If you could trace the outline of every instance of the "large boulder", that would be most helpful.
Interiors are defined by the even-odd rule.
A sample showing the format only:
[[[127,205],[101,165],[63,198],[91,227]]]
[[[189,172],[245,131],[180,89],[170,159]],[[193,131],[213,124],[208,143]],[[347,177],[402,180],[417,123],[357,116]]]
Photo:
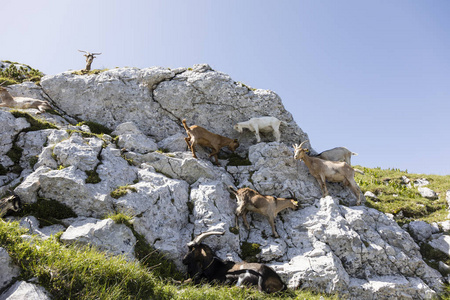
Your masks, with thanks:
[[[61,109],[70,115],[86,120],[98,122],[110,128],[115,128],[120,124],[132,120],[143,133],[151,136],[160,141],[172,135],[185,132],[180,120],[186,119],[189,125],[200,125],[215,133],[234,138],[240,138],[241,144],[239,151],[245,151],[254,141],[253,133],[246,131],[241,135],[232,129],[234,124],[254,117],[270,115],[287,122],[287,126],[281,128],[281,140],[288,143],[296,143],[307,138],[306,134],[296,125],[290,113],[286,111],[278,95],[269,90],[254,90],[235,82],[226,74],[213,70],[207,65],[197,65],[190,69],[180,69],[172,70],[157,67],[144,69],[130,68],[120,68],[105,71],[97,75],[75,75],[69,72],[42,77],[41,83],[43,90]]]
[[[129,259],[134,259],[134,248],[136,243],[136,239],[130,228],[123,224],[117,224],[111,219],[100,220],[91,218],[82,218],[74,222],[73,222],[61,236],[60,239],[64,244],[71,244],[92,245],[98,248],[98,249],[114,255],[122,255]]]

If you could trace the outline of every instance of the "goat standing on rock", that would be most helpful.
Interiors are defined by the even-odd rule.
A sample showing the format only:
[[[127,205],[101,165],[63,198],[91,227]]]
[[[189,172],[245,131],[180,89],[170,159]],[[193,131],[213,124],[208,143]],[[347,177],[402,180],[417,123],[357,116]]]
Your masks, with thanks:
[[[216,281],[224,283],[236,284],[238,286],[248,286],[253,285],[258,287],[259,291],[263,291],[269,293],[285,290],[286,286],[278,275],[273,269],[266,265],[258,263],[251,263],[243,262],[237,263],[230,261],[224,261],[215,255],[210,247],[201,243],[203,239],[211,235],[223,235],[225,232],[215,232],[213,231],[200,234],[194,240],[187,244],[189,251],[182,260],[183,264],[187,265],[188,273],[195,283],[199,283],[203,278],[210,282]]]
[[[312,176],[316,178],[321,188],[324,197],[329,195],[326,185],[326,181],[335,182],[342,182],[351,189],[357,198],[357,205],[360,205],[360,191],[354,179],[355,171],[364,174],[362,171],[353,168],[345,162],[339,162],[323,160],[316,157],[311,157],[307,155],[308,149],[301,146],[308,141],[304,141],[299,145],[293,145],[294,149],[294,159],[303,160],[308,168]]]
[[[281,135],[279,129],[280,125],[282,124],[286,126],[287,123],[276,118],[269,116],[264,117],[252,118],[247,121],[238,123],[234,125],[234,129],[241,133],[245,127],[246,128],[255,133],[258,144],[261,140],[259,132],[273,131],[273,134],[277,142],[280,142]]]
[[[185,140],[189,148],[192,152],[194,158],[197,158],[195,151],[195,145],[199,145],[208,147],[212,149],[212,151],[209,157],[214,156],[216,165],[219,165],[218,158],[218,153],[222,147],[227,147],[233,152],[239,147],[239,143],[236,138],[235,140],[210,132],[204,128],[197,125],[193,125],[188,128],[185,118],[182,122],[188,136]]]
[[[267,216],[272,229],[272,233],[274,237],[278,238],[279,236],[275,229],[275,218],[279,212],[287,208],[298,209],[298,202],[293,199],[279,198],[271,196],[263,196],[253,189],[247,188],[242,188],[236,191],[233,187],[229,186],[229,191],[236,196],[238,204],[236,211],[236,228],[239,228],[238,223],[238,217],[242,216],[244,223],[249,231],[250,227],[247,221],[246,216],[247,212],[250,211],[262,214],[262,215]]]

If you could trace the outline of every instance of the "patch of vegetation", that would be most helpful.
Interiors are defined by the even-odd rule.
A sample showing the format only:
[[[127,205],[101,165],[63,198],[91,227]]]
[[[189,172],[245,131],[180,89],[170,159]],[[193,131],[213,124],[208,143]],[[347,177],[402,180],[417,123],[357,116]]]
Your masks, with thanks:
[[[0,176],[7,175],[8,171],[7,168],[5,168],[1,163],[0,166]]]
[[[134,187],[132,187],[127,185],[125,186],[121,186],[116,189],[110,193],[110,196],[116,199],[120,198],[120,197],[124,196],[129,192],[127,191],[137,192],[137,189]]]
[[[249,262],[257,262],[258,260],[256,256],[261,252],[260,245],[256,243],[253,243],[243,242],[241,246],[241,255],[240,255],[243,260]]]
[[[26,280],[33,278],[49,292],[53,299],[78,299],[82,300],[105,299],[117,300],[128,299],[198,299],[202,300],[239,299],[310,299],[314,300],[325,299],[338,299],[338,296],[328,296],[305,291],[295,291],[291,290],[270,295],[260,292],[255,289],[248,289],[215,284],[205,284],[199,285],[175,283],[172,276],[166,277],[168,268],[159,261],[152,263],[147,258],[152,251],[150,246],[146,251],[147,255],[139,262],[130,262],[121,257],[111,257],[93,248],[73,245],[67,246],[60,243],[56,235],[44,241],[38,237],[30,241],[21,238],[27,231],[19,226],[18,222],[0,222],[0,245],[6,249],[15,264],[22,267],[21,279]],[[146,259],[146,263],[141,262]]]
[[[247,157],[244,158],[235,153],[232,153],[229,157],[228,166],[244,166],[251,165],[251,163]]]
[[[101,182],[101,178],[100,178],[98,173],[97,172],[97,167],[99,166],[96,166],[94,170],[89,170],[85,171],[86,175],[88,176],[85,181],[85,183],[89,183],[94,184]]]
[[[155,152],[163,154],[165,153],[169,153],[169,150],[165,148],[161,148],[155,151]]]
[[[84,70],[81,70],[73,71],[72,74],[77,75],[97,75],[105,71],[110,70],[108,69],[95,69],[88,71]]]
[[[26,81],[31,81],[37,84],[39,83],[44,74],[38,70],[34,69],[27,65],[14,62],[6,61],[1,62],[10,64],[9,66],[0,70],[0,84],[4,86],[22,83]]]
[[[10,161],[12,161],[16,164],[20,162],[20,159],[22,155],[23,151],[23,149],[22,148],[18,146],[14,143],[10,150],[5,154],[12,160]]]
[[[25,118],[26,120],[30,125],[30,127],[23,129],[22,132],[37,131],[37,130],[50,129],[57,129],[59,128],[55,125],[44,120],[42,120],[38,119],[27,113],[16,110],[11,110],[10,112],[14,117],[19,118]]]
[[[38,156],[36,155],[37,156],[32,156],[29,158],[29,162],[31,169],[33,169],[35,165],[38,161]]]
[[[90,129],[93,134],[96,134],[101,135],[106,134],[111,135],[112,131],[112,130],[105,126],[101,124],[91,121],[81,121],[83,122],[79,122],[76,126],[78,126],[87,125]]]
[[[405,171],[394,169],[383,170],[380,168],[366,168],[359,166],[354,167],[364,171],[364,175],[357,173],[355,176],[355,180],[363,192],[370,191],[376,195],[377,199],[373,199],[366,197],[366,205],[386,213],[392,213],[400,226],[413,220],[422,220],[430,223],[444,221],[448,215],[446,198],[446,191],[450,189],[450,176],[429,175],[419,174],[410,174]],[[440,194],[438,200],[431,200],[421,196],[416,187],[408,187],[403,183],[402,176],[405,176],[410,179],[412,186],[415,179],[425,178],[431,183],[426,186]]]
[[[26,216],[31,215],[35,216],[39,221],[41,226],[47,226],[55,224],[61,224],[60,220],[68,218],[72,218],[77,217],[76,213],[70,208],[64,204],[60,202],[55,200],[51,200],[43,198],[38,198],[36,203],[28,204],[24,204],[21,211],[13,213],[11,214],[13,215],[22,217]]]

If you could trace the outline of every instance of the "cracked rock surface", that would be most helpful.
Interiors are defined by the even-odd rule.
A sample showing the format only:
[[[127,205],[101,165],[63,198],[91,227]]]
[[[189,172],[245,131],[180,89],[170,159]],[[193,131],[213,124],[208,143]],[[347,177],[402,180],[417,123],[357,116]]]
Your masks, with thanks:
[[[125,227],[118,229],[109,221],[98,221],[113,212],[124,212],[134,215],[133,229],[144,237],[148,243],[171,258],[181,270],[186,270],[180,259],[188,252],[186,245],[195,235],[212,230],[226,231],[224,235],[210,237],[205,241],[222,259],[243,260],[243,244],[255,244],[259,250],[253,259],[271,265],[291,288],[303,288],[340,295],[354,299],[420,299],[433,297],[442,290],[442,276],[423,261],[418,246],[409,234],[383,213],[364,206],[355,206],[356,199],[349,189],[338,183],[328,185],[331,196],[322,197],[320,188],[303,163],[293,159],[292,144],[308,138],[284,108],[278,95],[271,91],[251,89],[234,81],[227,75],[213,70],[207,65],[197,65],[192,68],[169,69],[157,67],[144,69],[124,68],[109,70],[96,75],[74,75],[69,72],[42,78],[42,89],[19,84],[10,89],[24,96],[32,92],[35,97],[47,98],[70,118],[94,121],[115,130],[117,137],[85,135],[91,130],[60,121],[57,129],[20,133],[27,125],[24,119],[16,118],[5,109],[0,110],[0,119],[5,129],[0,134],[0,161],[5,168],[14,164],[6,154],[13,145],[23,148],[24,159],[19,162],[24,170],[20,174],[0,176],[0,193],[13,186],[25,203],[35,203],[39,197],[60,202],[71,208],[78,217],[70,222],[66,220],[65,236],[71,236],[85,243],[97,243],[113,253],[126,253],[132,256],[134,241]],[[239,230],[234,231],[236,202],[227,189],[228,185],[254,188],[262,194],[284,197],[296,197],[301,207],[298,211],[287,209],[278,214],[275,225],[280,238],[273,238],[267,217],[252,213],[246,215],[251,226],[249,231],[239,218]],[[189,125],[198,124],[213,132],[240,140],[239,154],[250,161],[250,165],[228,166],[227,151],[223,151],[221,166],[214,166],[208,158],[208,150],[199,149],[199,159],[193,159],[184,142],[185,131],[180,121],[185,118]],[[273,142],[272,134],[262,135],[263,141],[255,145],[254,133],[246,131],[240,134],[232,129],[235,123],[266,115],[273,115],[289,124],[281,127],[281,143]],[[117,247],[105,242],[113,236],[110,231],[115,231],[114,239],[128,247]],[[112,192],[125,185],[126,192],[115,198]],[[36,155],[37,164],[24,163]],[[98,176],[96,181],[89,181],[93,174]],[[53,119],[46,112],[40,117]],[[167,153],[158,150],[162,145]]]

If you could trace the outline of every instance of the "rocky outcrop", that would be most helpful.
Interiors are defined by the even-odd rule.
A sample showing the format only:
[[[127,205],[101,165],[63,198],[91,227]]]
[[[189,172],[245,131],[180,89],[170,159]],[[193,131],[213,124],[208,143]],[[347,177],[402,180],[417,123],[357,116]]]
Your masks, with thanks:
[[[385,214],[365,206],[355,207],[356,197],[339,183],[329,183],[330,196],[321,199],[321,189],[304,164],[294,160],[291,145],[307,138],[283,106],[279,97],[271,91],[253,90],[233,81],[228,75],[214,71],[208,65],[198,65],[193,68],[172,70],[161,68],[138,69],[132,68],[110,70],[97,75],[82,76],[66,73],[44,77],[41,88],[56,106],[72,117],[98,122],[111,128],[118,137],[89,135],[90,128],[58,124],[59,130],[39,130],[24,134],[19,132],[26,124],[6,111],[0,111],[0,118],[6,122],[7,132],[0,134],[6,145],[0,154],[1,161],[7,162],[6,152],[13,146],[26,148],[22,156],[37,156],[36,165],[23,164],[24,172],[6,180],[1,188],[18,185],[15,190],[26,203],[34,203],[40,198],[58,201],[75,212],[79,218],[61,221],[67,226],[51,229],[64,231],[61,241],[93,244],[114,254],[126,254],[131,260],[135,241],[127,228],[102,219],[111,213],[122,212],[132,215],[134,230],[145,238],[147,242],[173,260],[181,270],[186,270],[180,260],[187,251],[186,244],[197,234],[211,230],[225,231],[225,235],[211,237],[205,242],[213,248],[219,257],[239,261],[249,256],[244,246],[250,244],[259,250],[250,259],[266,263],[276,269],[290,288],[305,288],[360,299],[379,299],[430,298],[441,291],[442,276],[423,261],[416,241]],[[263,194],[297,198],[302,208],[296,211],[286,210],[280,213],[275,225],[281,238],[272,238],[270,224],[260,214],[249,214],[250,230],[241,224],[239,230],[234,229],[236,203],[227,190],[228,185],[254,188]],[[238,154],[249,159],[244,165],[229,165],[228,152],[223,152],[220,166],[212,165],[206,151],[199,151],[199,159],[194,159],[186,149],[184,129],[181,124],[183,117],[191,124],[199,124],[214,132],[241,140]],[[273,115],[289,124],[281,129],[281,142],[254,143],[254,135],[248,131],[240,135],[231,127],[234,123],[263,115]],[[417,234],[422,239],[428,238],[428,233],[420,229]],[[65,132],[69,128],[76,131]]]

